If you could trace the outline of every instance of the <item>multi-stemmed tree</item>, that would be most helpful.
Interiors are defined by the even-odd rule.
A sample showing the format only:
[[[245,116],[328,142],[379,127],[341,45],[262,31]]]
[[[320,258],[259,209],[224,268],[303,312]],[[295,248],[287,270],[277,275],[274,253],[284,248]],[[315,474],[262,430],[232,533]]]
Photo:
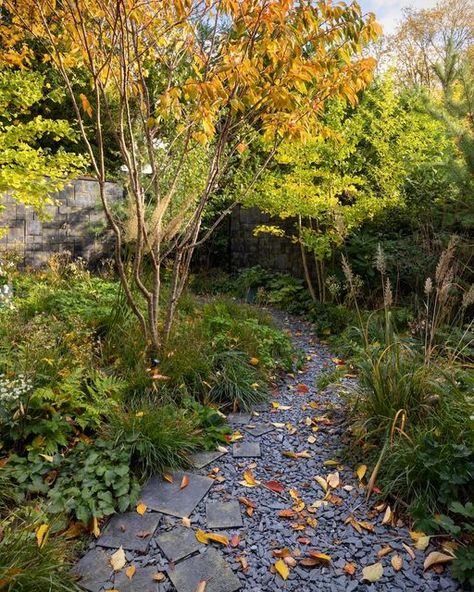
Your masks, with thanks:
[[[45,56],[61,74],[74,107],[75,117],[87,149],[93,173],[99,184],[103,208],[116,239],[116,259],[119,276],[128,301],[153,351],[158,351],[170,330],[176,306],[185,284],[193,252],[225,214],[205,233],[200,232],[202,217],[233,155],[251,149],[255,136],[264,136],[268,154],[248,183],[252,187],[283,139],[315,137],[322,129],[322,114],[327,100],[336,97],[355,103],[359,92],[369,82],[375,61],[360,56],[363,47],[379,33],[373,14],[362,15],[359,5],[328,1],[264,0],[129,0],[3,0],[11,29],[36,39],[35,48],[42,46]],[[127,220],[108,203],[104,188],[107,174],[105,158],[105,129],[115,140],[127,178],[129,203]],[[89,78],[90,92],[77,94],[75,82],[78,75]],[[163,301],[163,269],[168,266],[172,269],[165,305]],[[124,241],[132,242],[130,262],[124,256]],[[139,302],[146,302],[146,312]]]

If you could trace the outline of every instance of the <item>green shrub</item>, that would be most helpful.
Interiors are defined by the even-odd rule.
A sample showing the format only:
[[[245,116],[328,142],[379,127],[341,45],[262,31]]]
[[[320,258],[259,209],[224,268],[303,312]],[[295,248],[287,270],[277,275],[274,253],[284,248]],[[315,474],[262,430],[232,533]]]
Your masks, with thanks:
[[[37,542],[34,531],[30,526],[14,524],[6,527],[0,540],[0,589],[6,592],[80,592],[80,588],[76,584],[70,570],[72,566],[65,560],[67,556],[66,552],[67,542],[59,536],[49,537],[40,548]]]
[[[189,466],[188,454],[200,446],[200,438],[198,434],[199,422],[197,415],[188,409],[181,409],[171,404],[163,404],[159,402],[147,401],[142,406],[136,405],[128,411],[121,410],[110,417],[110,423],[106,429],[106,433],[112,444],[118,447],[126,446],[130,453],[130,468],[141,479],[147,478],[153,474],[162,472],[166,469],[172,469]]]

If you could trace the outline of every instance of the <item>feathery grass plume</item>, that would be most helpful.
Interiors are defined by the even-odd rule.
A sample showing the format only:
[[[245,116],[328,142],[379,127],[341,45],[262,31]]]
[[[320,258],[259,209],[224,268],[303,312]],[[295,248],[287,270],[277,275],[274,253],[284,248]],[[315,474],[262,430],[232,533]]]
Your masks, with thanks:
[[[387,276],[387,278],[384,287],[384,305],[386,308],[390,308],[393,303],[393,295],[390,280]]]
[[[347,282],[351,288],[352,289],[354,281],[354,276],[351,267],[344,254],[341,256],[342,262],[342,269]]]
[[[428,277],[425,282],[424,289],[425,294],[428,296],[432,292],[433,288],[433,282],[431,278],[429,277]]]
[[[378,243],[376,252],[375,261],[376,269],[384,276],[386,272],[386,262],[385,255],[380,243]]]
[[[435,277],[437,285],[440,286],[444,283],[451,271],[451,276],[452,274],[451,266],[453,262],[454,258],[456,245],[458,240],[457,236],[453,235],[450,239],[449,243],[447,247],[441,254],[436,268]]]
[[[462,307],[466,309],[467,308],[471,305],[474,304],[474,284],[471,284],[469,288],[463,295],[462,303]]]

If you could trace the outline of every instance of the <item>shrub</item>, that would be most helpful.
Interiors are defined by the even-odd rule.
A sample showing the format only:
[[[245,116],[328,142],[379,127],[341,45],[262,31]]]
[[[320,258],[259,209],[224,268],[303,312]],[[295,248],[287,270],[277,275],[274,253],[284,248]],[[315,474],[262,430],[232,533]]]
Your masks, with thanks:
[[[184,467],[189,465],[188,454],[200,446],[200,439],[198,435],[199,421],[197,415],[188,409],[181,409],[171,404],[163,404],[159,402],[147,401],[142,405],[137,404],[128,411],[120,410],[111,416],[110,423],[106,428],[106,435],[116,447],[126,446],[130,453],[130,468],[141,479],[149,477],[154,473],[161,473],[166,469]]]

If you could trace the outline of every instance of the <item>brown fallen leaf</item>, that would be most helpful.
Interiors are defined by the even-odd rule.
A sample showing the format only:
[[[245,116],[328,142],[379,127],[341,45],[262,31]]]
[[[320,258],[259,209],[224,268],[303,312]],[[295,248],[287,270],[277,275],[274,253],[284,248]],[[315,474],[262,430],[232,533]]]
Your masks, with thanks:
[[[283,560],[289,567],[295,567],[297,563],[296,559],[295,558],[291,556],[286,556],[288,557],[284,557]]]
[[[141,530],[136,533],[136,537],[144,539],[149,537],[152,533],[151,531]]]
[[[382,564],[380,562],[367,566],[362,570],[362,579],[371,582],[375,582],[379,580],[383,575],[384,569]]]
[[[334,488],[332,489],[339,487],[340,483],[340,479],[338,471],[336,471],[327,475],[326,480],[326,481],[329,487]]]
[[[270,490],[278,493],[282,493],[285,489],[285,487],[280,483],[276,481],[268,481],[263,483],[263,484],[266,488]]]
[[[248,570],[249,566],[247,558],[242,556],[239,556],[235,559],[240,562],[242,567],[242,570],[245,574]]]
[[[390,506],[387,506],[384,516],[382,520],[382,525],[391,524],[393,519],[393,514],[391,509]]]
[[[293,518],[295,515],[295,511],[292,509],[283,509],[278,512],[278,516],[281,518]]]
[[[123,547],[120,547],[116,552],[111,555],[110,559],[110,563],[114,571],[118,571],[122,569],[125,565],[126,564],[126,560],[125,553]]]
[[[152,576],[152,580],[160,582],[165,580],[166,577],[164,573],[162,572],[157,572]]]
[[[273,557],[282,558],[286,557],[291,556],[291,551],[286,547],[284,548],[278,549],[274,549],[272,552]]]
[[[300,393],[304,394],[308,393],[310,389],[309,388],[307,385],[300,383],[302,384],[298,384],[296,388],[297,392]]]
[[[92,519],[92,523],[91,530],[95,537],[97,538],[99,537],[101,532],[99,526],[97,517],[94,516]]]
[[[297,539],[297,542],[304,545],[307,545],[311,543],[311,539],[310,539],[307,537],[301,537]]]
[[[378,551],[377,556],[379,558],[381,558],[385,556],[393,551],[393,548],[389,545],[387,545]]]
[[[231,539],[230,542],[230,546],[235,547],[236,547],[239,545],[240,541],[240,537],[238,534],[234,534]]]
[[[403,558],[399,555],[397,554],[391,557],[391,564],[394,570],[397,572],[401,570],[403,566]]]
[[[194,592],[205,592],[206,587],[207,585],[207,581],[205,580],[201,580],[196,587]]]
[[[351,575],[351,576],[355,574],[357,570],[357,565],[354,563],[346,563],[343,568],[343,571],[349,575]]]
[[[454,558],[453,556],[449,555],[439,552],[433,551],[427,556],[424,562],[423,566],[425,571],[431,567],[441,564],[447,563],[453,560]]]
[[[414,553],[413,549],[404,543],[402,543],[402,545],[405,550],[413,561],[414,560],[416,559],[415,551]]]
[[[180,486],[180,490],[181,490],[185,488],[189,485],[189,477],[186,475],[185,474],[182,478]]]
[[[136,568],[133,564],[126,569],[126,576],[131,580],[135,574],[136,570]]]

